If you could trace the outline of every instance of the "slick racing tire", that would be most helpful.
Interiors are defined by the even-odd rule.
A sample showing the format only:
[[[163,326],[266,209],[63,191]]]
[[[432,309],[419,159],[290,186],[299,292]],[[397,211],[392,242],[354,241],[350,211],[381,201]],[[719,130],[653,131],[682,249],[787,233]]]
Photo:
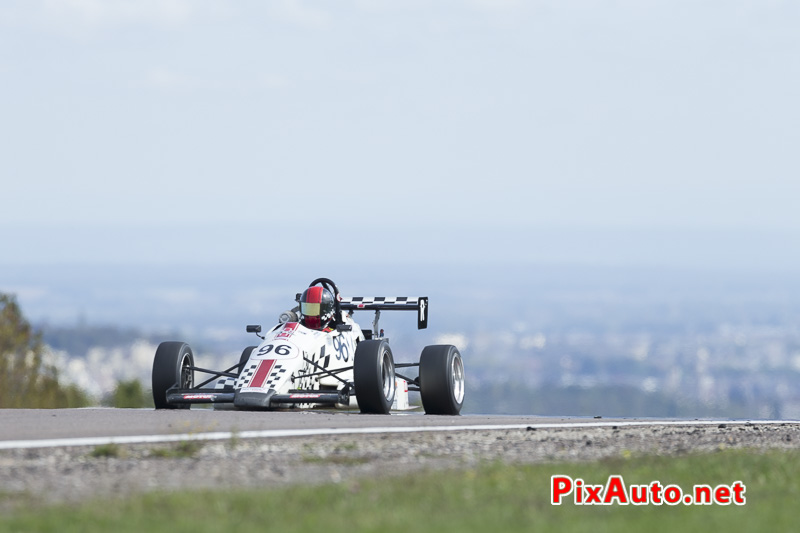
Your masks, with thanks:
[[[190,409],[190,404],[173,405],[168,403],[166,396],[168,390],[174,386],[180,389],[190,389],[194,383],[194,363],[192,350],[188,344],[181,342],[163,342],[158,347],[154,358],[152,374],[152,387],[155,409]]]
[[[457,348],[451,345],[432,345],[424,348],[421,354],[419,368],[419,375],[420,395],[426,414],[443,415],[459,415],[465,397],[465,382],[463,361]]]
[[[237,373],[240,376],[244,368],[248,361],[253,350],[257,348],[257,346],[249,346],[244,349],[240,357]]]
[[[354,359],[354,384],[357,403],[362,413],[383,414],[389,414],[394,398],[396,387],[395,368],[391,348],[386,340],[366,340],[359,343],[356,349]]]

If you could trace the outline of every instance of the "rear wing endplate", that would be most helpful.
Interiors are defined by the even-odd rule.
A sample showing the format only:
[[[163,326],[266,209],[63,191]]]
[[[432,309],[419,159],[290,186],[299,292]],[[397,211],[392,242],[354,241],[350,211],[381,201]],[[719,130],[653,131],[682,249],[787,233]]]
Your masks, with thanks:
[[[412,311],[417,311],[418,325],[418,329],[423,329],[427,328],[428,318],[428,297],[350,297],[341,299],[340,306],[342,310],[358,310],[393,311],[397,310]]]

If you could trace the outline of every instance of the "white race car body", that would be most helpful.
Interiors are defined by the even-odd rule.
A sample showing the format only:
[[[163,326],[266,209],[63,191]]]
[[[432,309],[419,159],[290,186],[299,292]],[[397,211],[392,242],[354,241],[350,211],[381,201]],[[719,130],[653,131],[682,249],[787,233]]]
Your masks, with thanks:
[[[245,348],[238,363],[224,371],[206,370],[195,366],[192,351],[187,344],[179,342],[163,342],[157,350],[153,368],[153,395],[157,409],[188,408],[195,403],[211,403],[217,406],[230,405],[238,409],[259,410],[319,406],[358,407],[365,413],[388,413],[391,408],[408,408],[408,390],[420,392],[427,413],[458,414],[464,398],[463,364],[457,349],[449,344],[425,347],[419,362],[395,365],[391,349],[378,326],[381,310],[417,310],[418,328],[427,327],[428,302],[426,297],[368,298],[342,298],[333,282],[321,277],[311,285],[321,284],[335,294],[335,313],[329,327],[319,330],[307,328],[298,319],[296,308],[281,315],[281,321],[262,337],[260,326],[248,326],[247,330],[261,337],[261,344]],[[351,318],[355,310],[375,310],[373,330],[364,330]],[[394,368],[419,367],[419,378],[410,378],[396,373]],[[195,371],[212,374],[211,378],[198,385],[193,384]]]
[[[366,339],[360,327],[347,315],[344,323],[350,327],[350,331],[335,330],[328,332],[309,329],[296,321],[279,324],[266,334],[261,344],[252,350],[238,377],[219,379],[214,388],[218,390],[234,389],[234,406],[245,408],[268,408],[272,404],[280,404],[281,398],[288,395],[288,400],[306,400],[305,404],[313,404],[325,394],[337,394],[337,400],[347,400],[337,392],[353,381],[353,360],[358,343]],[[272,395],[277,395],[276,401],[272,401]]]

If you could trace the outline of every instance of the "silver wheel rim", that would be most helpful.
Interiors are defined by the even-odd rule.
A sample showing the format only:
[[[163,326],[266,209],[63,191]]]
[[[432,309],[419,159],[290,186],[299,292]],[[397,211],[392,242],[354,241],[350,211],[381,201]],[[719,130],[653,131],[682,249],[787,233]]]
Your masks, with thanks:
[[[394,368],[393,364],[388,352],[384,351],[381,362],[381,369],[383,390],[384,398],[388,399],[393,398],[395,385]]]
[[[453,378],[453,393],[455,401],[459,404],[463,402],[465,391],[465,381],[463,363],[460,357],[457,356],[453,358],[451,369],[451,374]]]
[[[191,368],[191,361],[188,353],[182,357],[181,364],[180,389],[190,389],[193,385],[193,372]]]

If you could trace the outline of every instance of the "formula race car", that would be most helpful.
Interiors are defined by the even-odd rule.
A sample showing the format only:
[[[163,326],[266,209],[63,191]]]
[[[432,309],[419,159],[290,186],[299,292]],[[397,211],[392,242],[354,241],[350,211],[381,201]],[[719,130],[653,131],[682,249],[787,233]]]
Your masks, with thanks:
[[[379,327],[381,311],[409,310],[417,312],[418,329],[426,328],[428,320],[428,297],[362,297],[342,298],[334,282],[326,278],[313,280],[306,291],[296,296],[297,306],[281,314],[278,323],[262,336],[260,325],[247,325],[247,332],[256,334],[261,340],[260,345],[245,347],[237,364],[223,371],[208,370],[195,366],[192,349],[185,342],[162,342],[156,350],[152,371],[152,389],[156,409],[188,409],[193,404],[205,403],[247,410],[267,410],[298,407],[358,407],[362,413],[388,414],[391,409],[408,409],[408,391],[418,391],[426,414],[459,415],[465,397],[465,379],[463,361],[457,348],[452,345],[425,346],[417,363],[395,364],[391,347]],[[375,311],[371,330],[363,330],[351,317],[356,310]],[[395,370],[418,366],[418,377],[410,378]],[[212,376],[195,386],[195,372]]]

